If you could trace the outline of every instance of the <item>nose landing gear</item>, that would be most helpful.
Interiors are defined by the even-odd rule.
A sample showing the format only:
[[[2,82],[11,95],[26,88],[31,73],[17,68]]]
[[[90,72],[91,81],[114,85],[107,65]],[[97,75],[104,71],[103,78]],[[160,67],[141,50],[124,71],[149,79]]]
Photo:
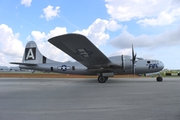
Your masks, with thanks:
[[[162,82],[163,81],[163,77],[162,79],[161,75],[160,75],[156,78],[157,82]]]

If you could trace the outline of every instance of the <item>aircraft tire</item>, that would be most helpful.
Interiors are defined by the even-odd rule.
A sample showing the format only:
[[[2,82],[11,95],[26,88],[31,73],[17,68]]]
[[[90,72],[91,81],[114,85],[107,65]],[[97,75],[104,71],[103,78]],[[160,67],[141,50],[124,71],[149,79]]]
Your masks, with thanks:
[[[162,82],[163,80],[163,78],[159,76],[156,78],[157,82]]]
[[[100,76],[98,78],[98,82],[101,83],[105,83],[107,81],[108,77]]]
[[[105,77],[106,81],[108,80],[108,77]]]

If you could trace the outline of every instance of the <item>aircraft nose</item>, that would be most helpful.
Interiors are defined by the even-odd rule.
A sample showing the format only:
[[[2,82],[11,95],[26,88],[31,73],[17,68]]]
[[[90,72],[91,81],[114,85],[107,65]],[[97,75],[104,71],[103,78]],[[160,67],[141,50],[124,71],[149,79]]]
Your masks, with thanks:
[[[164,67],[164,65],[162,61],[159,61],[159,68],[161,71]]]

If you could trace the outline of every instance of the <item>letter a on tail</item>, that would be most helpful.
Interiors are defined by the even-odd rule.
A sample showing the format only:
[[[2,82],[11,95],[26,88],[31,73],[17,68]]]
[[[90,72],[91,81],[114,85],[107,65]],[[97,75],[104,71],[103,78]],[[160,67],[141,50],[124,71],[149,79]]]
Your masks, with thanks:
[[[26,52],[25,56],[26,54],[25,59],[28,60],[35,60],[36,58],[36,51],[35,53],[36,49],[37,48],[26,48],[25,54]]]

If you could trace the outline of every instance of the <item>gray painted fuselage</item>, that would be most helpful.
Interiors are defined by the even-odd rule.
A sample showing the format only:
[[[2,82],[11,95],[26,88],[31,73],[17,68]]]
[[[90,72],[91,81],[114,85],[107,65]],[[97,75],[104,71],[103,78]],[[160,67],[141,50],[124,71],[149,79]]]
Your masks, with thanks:
[[[45,64],[41,63],[37,64],[38,65],[32,66],[20,65],[19,67],[23,69],[29,69],[42,71],[49,72],[53,72],[66,74],[70,74],[87,75],[97,75],[103,73],[114,73],[115,75],[126,74],[133,74],[131,60],[127,61],[128,60],[124,61],[128,64],[123,64],[127,66],[123,66],[120,57],[117,56],[113,57],[109,57],[109,61],[110,59],[112,63],[117,65],[118,66],[106,67],[97,66],[97,69],[89,69],[80,63],[76,61],[77,62],[60,62],[46,63]],[[161,61],[155,60],[139,59],[141,60],[137,60],[135,66],[135,74],[140,74],[153,73],[161,71],[164,67],[164,65]],[[131,57],[130,55],[129,57]]]

